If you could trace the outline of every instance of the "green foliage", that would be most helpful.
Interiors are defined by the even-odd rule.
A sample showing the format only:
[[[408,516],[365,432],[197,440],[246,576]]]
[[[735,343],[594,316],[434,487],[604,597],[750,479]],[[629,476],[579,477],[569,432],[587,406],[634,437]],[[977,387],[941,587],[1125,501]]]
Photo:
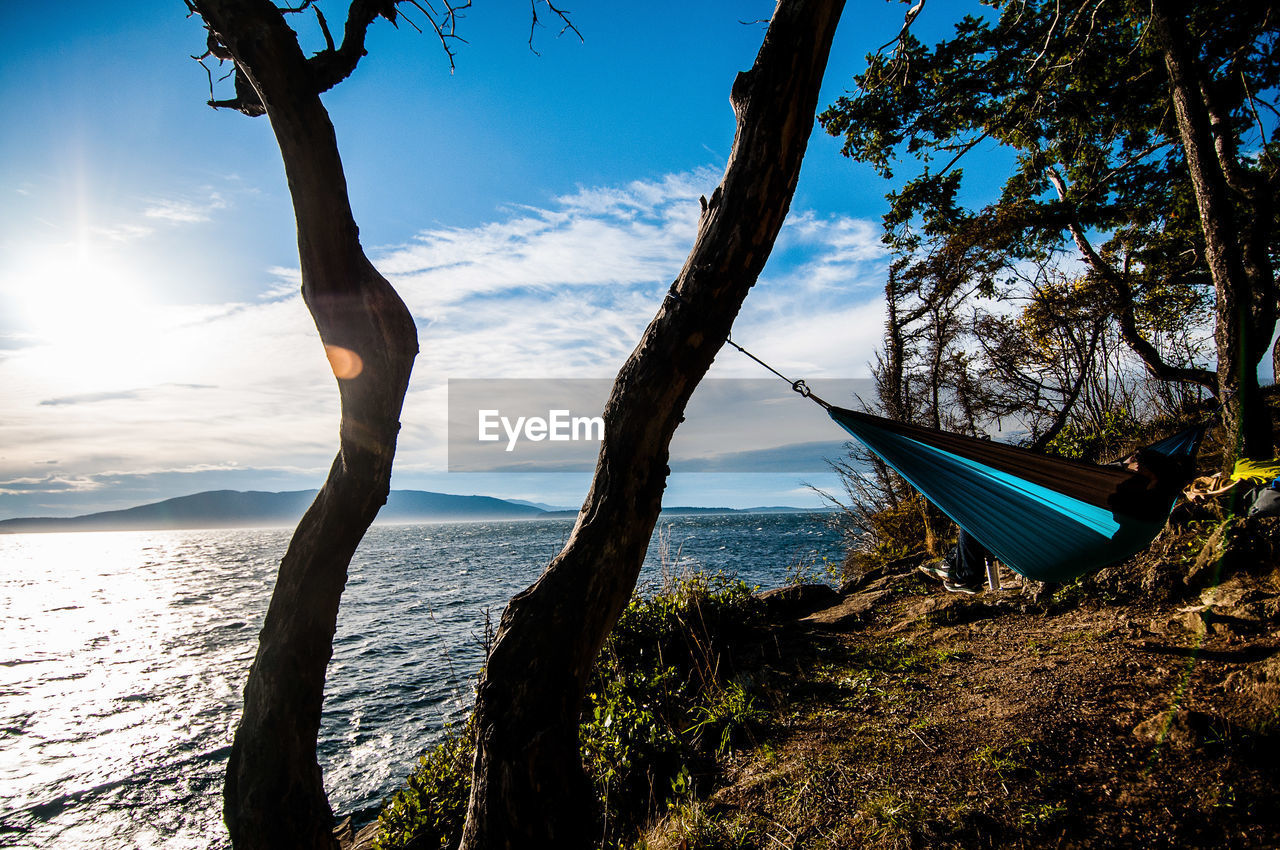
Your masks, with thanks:
[[[634,597],[611,633],[589,685],[581,735],[585,763],[599,794],[610,841],[617,841],[634,832],[645,820],[692,793],[699,774],[705,772],[709,759],[740,743],[764,718],[742,683],[732,679],[734,647],[750,642],[752,631],[762,622],[763,610],[747,584],[723,577],[697,574],[678,580],[650,598]]]
[[[652,597],[634,597],[609,636],[588,686],[580,733],[584,763],[598,793],[609,847],[629,838],[650,817],[689,798],[713,758],[744,742],[764,718],[744,684],[733,678],[735,648],[748,644],[763,620],[763,608],[747,584],[718,575],[695,574],[674,580]],[[403,847],[412,839],[416,846],[446,848],[460,833],[468,798],[474,743],[470,727],[428,751],[404,786],[390,798],[379,816],[378,850]]]
[[[826,556],[820,557],[813,555],[808,558],[799,560],[786,566],[786,584],[792,586],[839,581],[841,577],[841,564],[832,563]]]
[[[912,498],[893,506],[886,506],[879,510],[865,513],[866,529],[849,557],[849,561],[856,571],[863,571],[919,552],[927,534],[922,507],[918,498]]]
[[[1058,802],[1045,802],[1030,805],[1021,812],[1018,819],[1020,825],[1025,829],[1039,830],[1055,825],[1067,817],[1069,810],[1066,805]]]
[[[431,749],[419,759],[419,765],[408,778],[404,787],[396,791],[385,804],[378,818],[380,832],[374,843],[376,850],[404,847],[411,839],[420,848],[447,848],[461,833],[469,795],[474,744],[472,730],[469,724]]]
[[[656,833],[638,842],[633,850],[687,850],[692,847],[701,850],[754,850],[766,842],[766,836],[751,820],[750,816],[742,813],[726,816],[711,812],[706,804],[695,800],[673,804]]]
[[[892,48],[872,55],[853,89],[819,116],[824,128],[844,141],[844,152],[893,182],[886,194],[885,237],[894,254],[885,296],[890,310],[885,355],[877,374],[888,390],[880,398],[890,416],[948,428],[1014,414],[1037,435],[1058,426],[1058,412],[1085,409],[1085,423],[1113,406],[1117,387],[1140,385],[1145,402],[1174,408],[1187,400],[1189,382],[1220,391],[1214,357],[1230,358],[1222,373],[1249,373],[1274,337],[1276,285],[1269,258],[1280,252],[1280,234],[1272,201],[1280,187],[1280,144],[1274,140],[1274,98],[1280,84],[1274,10],[1269,4],[1178,3],[1167,28],[1156,21],[1162,4],[1084,2],[1080,0],[986,0],[980,13],[957,20],[950,37],[927,45],[906,31]],[[1232,233],[1220,249],[1239,257],[1239,271],[1210,270],[1205,233]],[[1174,92],[1212,127],[1211,141],[1174,107]],[[1196,157],[1213,171],[1193,178],[1184,146],[1204,136]],[[1174,85],[1167,59],[1188,53],[1189,79]],[[991,185],[993,153],[1008,176],[999,187]],[[957,424],[937,411],[939,397],[959,411]],[[929,4],[920,16],[937,18],[954,6]],[[988,158],[968,174],[960,167],[976,156]],[[1060,294],[1039,305],[1034,300],[1056,287]],[[1252,400],[1249,420],[1266,425]],[[1066,446],[1065,455],[1089,448]]]
[[[1026,739],[1020,739],[1009,743],[998,746],[987,745],[979,748],[973,755],[973,761],[982,768],[992,771],[1002,780],[1010,780],[1029,770],[1028,757],[1032,750],[1032,743]]]
[[[1070,423],[1046,446],[1046,453],[1063,457],[1093,462],[1117,453],[1120,447],[1131,441],[1136,422],[1126,410],[1103,412],[1099,425],[1093,428],[1086,428]]]
[[[741,743],[744,736],[766,719],[766,713],[756,708],[754,700],[739,682],[730,681],[711,695],[709,702],[696,706],[693,712],[694,722],[687,730],[695,736],[694,741],[704,740],[712,742],[715,756],[723,756],[734,746]]]

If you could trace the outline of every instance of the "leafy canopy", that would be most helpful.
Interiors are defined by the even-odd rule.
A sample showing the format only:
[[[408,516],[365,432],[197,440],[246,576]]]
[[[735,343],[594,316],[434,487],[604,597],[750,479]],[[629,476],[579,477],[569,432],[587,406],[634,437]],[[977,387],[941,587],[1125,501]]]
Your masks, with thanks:
[[[901,258],[900,277],[938,274],[920,263],[944,250],[953,256],[978,255],[984,259],[971,270],[984,295],[999,295],[999,284],[1013,285],[1017,262],[1052,263],[1074,247],[1086,256],[1089,276],[1107,285],[1086,290],[1121,322],[1130,345],[1210,327],[1214,300],[1193,188],[1187,170],[1160,44],[1152,32],[1149,3],[1126,0],[985,0],[989,13],[966,16],[954,25],[954,36],[929,48],[906,30],[893,49],[872,55],[854,90],[819,116],[827,132],[844,138],[844,154],[871,165],[887,180],[905,165],[912,173],[887,195],[886,238]],[[1232,197],[1237,221],[1245,229],[1263,226],[1268,256],[1275,258],[1274,213],[1270,200],[1277,184],[1277,152],[1265,137],[1278,115],[1271,101],[1280,83],[1275,4],[1188,3],[1182,16],[1206,78],[1205,99],[1214,109],[1217,150],[1244,174],[1241,183],[1264,189]],[[995,149],[1010,155],[1012,165],[995,201],[980,208],[968,204],[962,164],[970,153]],[[1149,366],[1169,352],[1140,351]],[[1184,344],[1176,348],[1193,357],[1202,347]],[[1198,380],[1207,384],[1212,375],[1202,369]]]

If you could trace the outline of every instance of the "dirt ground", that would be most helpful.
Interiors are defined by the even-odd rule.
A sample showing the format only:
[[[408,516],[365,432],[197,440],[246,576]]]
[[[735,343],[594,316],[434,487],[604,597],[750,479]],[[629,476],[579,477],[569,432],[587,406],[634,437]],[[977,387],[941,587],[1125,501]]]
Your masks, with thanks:
[[[1275,525],[1237,540],[1231,553],[1204,537],[1168,541],[1148,558],[1037,600],[1006,571],[1002,590],[971,597],[949,594],[909,564],[872,576],[782,631],[774,661],[755,672],[755,691],[774,716],[749,747],[733,755],[702,798],[677,808],[645,836],[644,847],[843,848],[847,847],[1280,848],[1280,565],[1274,544],[1280,520],[1265,520]]]
[[[950,594],[908,562],[880,568],[835,592],[828,588],[791,588],[770,605],[774,623],[759,645],[737,647],[724,663],[753,697],[757,711],[738,741],[746,741],[692,782],[694,791],[642,835],[633,850],[776,850],[822,848],[1280,848],[1280,517],[1227,528],[1219,522],[1183,516],[1145,555],[1050,594],[1004,570],[1001,590],[970,596]],[[355,837],[344,823],[344,846],[370,846],[374,825]]]

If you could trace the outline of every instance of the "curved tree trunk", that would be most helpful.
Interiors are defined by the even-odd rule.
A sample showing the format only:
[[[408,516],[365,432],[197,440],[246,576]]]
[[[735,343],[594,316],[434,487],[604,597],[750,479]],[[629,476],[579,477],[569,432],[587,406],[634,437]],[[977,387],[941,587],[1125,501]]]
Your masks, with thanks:
[[[814,119],[819,87],[843,0],[785,0],[777,7],[753,69],[738,75],[730,95],[739,126],[725,176],[704,209],[694,247],[669,296],[618,375],[604,412],[605,432],[592,485],[569,541],[536,584],[513,599],[504,613],[480,688],[476,708],[477,747],[472,793],[461,847],[468,849],[551,847],[569,850],[596,846],[595,803],[579,754],[579,711],[587,679],[602,643],[631,596],[659,511],[668,472],[668,446],[692,393],[723,344],[741,304],[763,268],[788,209]]]
[[[333,128],[294,34],[275,7],[264,0],[195,0],[195,7],[253,87],[270,120],[281,150],[296,216],[304,296],[337,377],[342,407],[339,450],[323,488],[301,521],[283,559],[245,691],[244,712],[233,743],[224,791],[224,815],[235,848],[334,847],[332,816],[316,757],[326,668],[330,659],[339,603],[353,552],[387,497],[402,404],[417,349],[416,329],[408,310],[388,282],[374,269],[362,250],[351,211]]]

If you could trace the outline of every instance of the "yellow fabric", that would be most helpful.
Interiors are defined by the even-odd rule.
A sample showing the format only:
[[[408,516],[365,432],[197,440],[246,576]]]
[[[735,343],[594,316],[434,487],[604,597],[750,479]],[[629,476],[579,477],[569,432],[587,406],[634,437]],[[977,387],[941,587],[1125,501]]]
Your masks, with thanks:
[[[1232,478],[1238,481],[1248,481],[1256,483],[1268,482],[1280,476],[1280,461],[1274,458],[1268,461],[1257,461],[1245,458],[1237,461],[1233,471]]]

